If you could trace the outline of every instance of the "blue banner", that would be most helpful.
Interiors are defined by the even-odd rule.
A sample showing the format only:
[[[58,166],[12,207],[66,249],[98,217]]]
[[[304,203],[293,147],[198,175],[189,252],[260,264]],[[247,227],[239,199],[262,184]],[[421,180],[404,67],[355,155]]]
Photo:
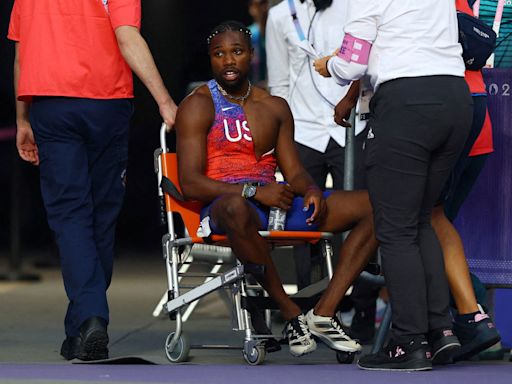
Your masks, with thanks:
[[[512,285],[512,127],[511,123],[512,111],[512,69],[487,69],[483,71],[488,93],[488,106],[493,127],[494,151],[489,157],[479,178],[455,221],[455,225],[459,231],[464,244],[469,267],[484,283]]]

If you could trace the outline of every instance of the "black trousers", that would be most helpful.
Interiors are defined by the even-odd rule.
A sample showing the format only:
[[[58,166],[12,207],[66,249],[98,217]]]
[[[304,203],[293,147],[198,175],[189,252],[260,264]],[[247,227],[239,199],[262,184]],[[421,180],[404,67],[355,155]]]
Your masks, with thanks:
[[[371,101],[371,116],[365,149],[367,182],[374,215],[376,234],[380,243],[384,273],[393,310],[393,332],[395,337],[408,337],[426,333],[430,330],[440,328],[450,328],[448,287],[440,245],[430,223],[432,208],[440,196],[444,185],[466,141],[472,122],[472,99],[464,79],[452,76],[430,76],[424,77],[396,79],[382,84]]]

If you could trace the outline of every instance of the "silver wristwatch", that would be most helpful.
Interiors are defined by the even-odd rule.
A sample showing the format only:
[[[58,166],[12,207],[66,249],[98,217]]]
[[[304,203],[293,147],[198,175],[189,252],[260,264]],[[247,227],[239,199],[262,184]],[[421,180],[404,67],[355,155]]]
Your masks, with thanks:
[[[249,199],[254,197],[256,193],[256,186],[253,185],[248,183],[245,183],[243,186],[242,193],[242,197],[246,198],[244,199]]]

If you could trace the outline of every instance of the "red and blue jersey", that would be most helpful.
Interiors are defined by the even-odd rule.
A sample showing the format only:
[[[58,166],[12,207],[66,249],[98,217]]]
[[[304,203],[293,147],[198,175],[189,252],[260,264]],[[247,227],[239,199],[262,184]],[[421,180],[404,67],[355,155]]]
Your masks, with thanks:
[[[229,102],[220,92],[215,80],[210,80],[208,84],[213,100],[215,111],[215,120],[207,136],[207,163],[206,174],[209,178],[229,183],[257,182],[264,184],[270,183],[275,181],[274,173],[277,165],[274,150],[265,153],[258,159],[255,154],[252,136],[243,108],[238,104]]]

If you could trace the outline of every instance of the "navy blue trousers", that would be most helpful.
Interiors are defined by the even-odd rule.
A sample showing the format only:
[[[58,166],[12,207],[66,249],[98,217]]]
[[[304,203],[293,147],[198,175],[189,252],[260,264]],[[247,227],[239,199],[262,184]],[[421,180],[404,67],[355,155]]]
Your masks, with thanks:
[[[91,316],[100,316],[108,322],[109,316],[106,292],[111,280],[113,265],[113,250],[116,221],[121,208],[124,194],[124,178],[127,161],[129,121],[133,110],[132,102],[127,99],[102,100],[56,97],[36,97],[31,105],[30,118],[39,152],[41,190],[49,225],[55,235],[60,255],[64,284],[69,303],[65,319],[66,336],[79,336],[79,326]]]

